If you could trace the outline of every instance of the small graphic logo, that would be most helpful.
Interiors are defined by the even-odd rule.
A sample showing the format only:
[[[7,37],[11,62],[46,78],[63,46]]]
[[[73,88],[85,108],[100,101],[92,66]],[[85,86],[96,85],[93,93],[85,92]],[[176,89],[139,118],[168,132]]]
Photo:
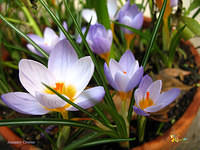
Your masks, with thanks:
[[[170,135],[171,141],[172,143],[176,143],[183,142],[189,140],[186,138],[179,138],[178,136],[174,135]]]

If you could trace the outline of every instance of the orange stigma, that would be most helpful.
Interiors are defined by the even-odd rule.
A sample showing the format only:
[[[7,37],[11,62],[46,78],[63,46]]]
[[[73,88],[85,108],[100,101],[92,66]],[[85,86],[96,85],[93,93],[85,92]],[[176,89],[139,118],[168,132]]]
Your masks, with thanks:
[[[154,103],[152,99],[150,98],[150,94],[148,91],[146,94],[146,98],[141,100],[139,103],[140,108],[143,110],[146,108],[151,106],[155,104]]]

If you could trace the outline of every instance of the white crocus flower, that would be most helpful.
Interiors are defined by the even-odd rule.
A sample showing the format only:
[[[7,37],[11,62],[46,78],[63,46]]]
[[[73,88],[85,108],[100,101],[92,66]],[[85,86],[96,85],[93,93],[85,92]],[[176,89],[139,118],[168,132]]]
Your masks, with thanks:
[[[43,85],[43,82],[76,104],[85,109],[90,108],[103,99],[105,93],[104,88],[100,86],[84,90],[88,84],[93,74],[94,70],[94,65],[90,57],[88,56],[78,59],[77,55],[72,47],[67,40],[64,39],[57,44],[54,49],[50,54],[47,68],[42,64],[33,60],[23,59],[19,62],[19,77],[21,82],[24,87],[29,93],[19,92],[13,92],[1,95],[2,100],[10,107],[18,112],[26,114],[39,115],[45,114],[51,111],[63,112],[68,111],[75,111],[78,110],[59,97]]]

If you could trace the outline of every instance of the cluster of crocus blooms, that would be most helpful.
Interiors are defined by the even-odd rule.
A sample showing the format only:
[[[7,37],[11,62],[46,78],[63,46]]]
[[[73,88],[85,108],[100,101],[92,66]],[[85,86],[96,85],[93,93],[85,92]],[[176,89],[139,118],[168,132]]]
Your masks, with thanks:
[[[73,102],[81,107],[85,109],[92,107],[103,99],[105,93],[104,88],[100,86],[91,88],[84,90],[89,82],[93,74],[94,70],[94,65],[90,57],[88,56],[78,59],[77,55],[72,47],[65,38],[56,44],[55,49],[50,54],[48,64],[48,68],[38,62],[32,60],[26,59],[22,59],[19,63],[19,77],[21,82],[23,86],[29,93],[21,92],[13,92],[1,95],[3,102],[13,109],[20,113],[36,115],[42,115],[47,113],[53,111],[64,113],[66,111],[77,111],[77,109],[62,99],[49,89],[43,85],[43,83],[49,86],[69,100]]]
[[[28,36],[37,44],[46,52],[49,54],[50,54],[50,53],[54,47],[57,43],[65,38],[65,37],[62,31],[60,31],[60,35],[58,36],[55,32],[55,31],[48,27],[46,27],[44,31],[44,38],[41,37],[37,35],[33,34],[29,34],[26,36]],[[42,56],[42,54],[35,49],[31,44],[27,44],[27,48],[34,53],[40,56]],[[65,21],[63,24],[63,28],[64,27],[66,31],[67,29],[67,24]]]

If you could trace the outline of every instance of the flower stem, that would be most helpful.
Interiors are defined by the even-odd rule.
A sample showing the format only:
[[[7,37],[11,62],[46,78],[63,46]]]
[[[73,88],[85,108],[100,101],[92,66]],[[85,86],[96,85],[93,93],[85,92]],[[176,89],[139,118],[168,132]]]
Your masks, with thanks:
[[[25,5],[23,3],[23,6],[21,7],[24,13],[29,21],[29,22],[36,34],[40,36],[41,38],[42,36],[42,31],[41,33],[40,29],[31,15],[29,11]]]
[[[137,124],[138,122],[137,128],[138,126],[138,139],[140,143],[143,142],[145,133],[146,124],[146,120],[147,120],[145,116],[138,116],[137,122],[138,120]]]

